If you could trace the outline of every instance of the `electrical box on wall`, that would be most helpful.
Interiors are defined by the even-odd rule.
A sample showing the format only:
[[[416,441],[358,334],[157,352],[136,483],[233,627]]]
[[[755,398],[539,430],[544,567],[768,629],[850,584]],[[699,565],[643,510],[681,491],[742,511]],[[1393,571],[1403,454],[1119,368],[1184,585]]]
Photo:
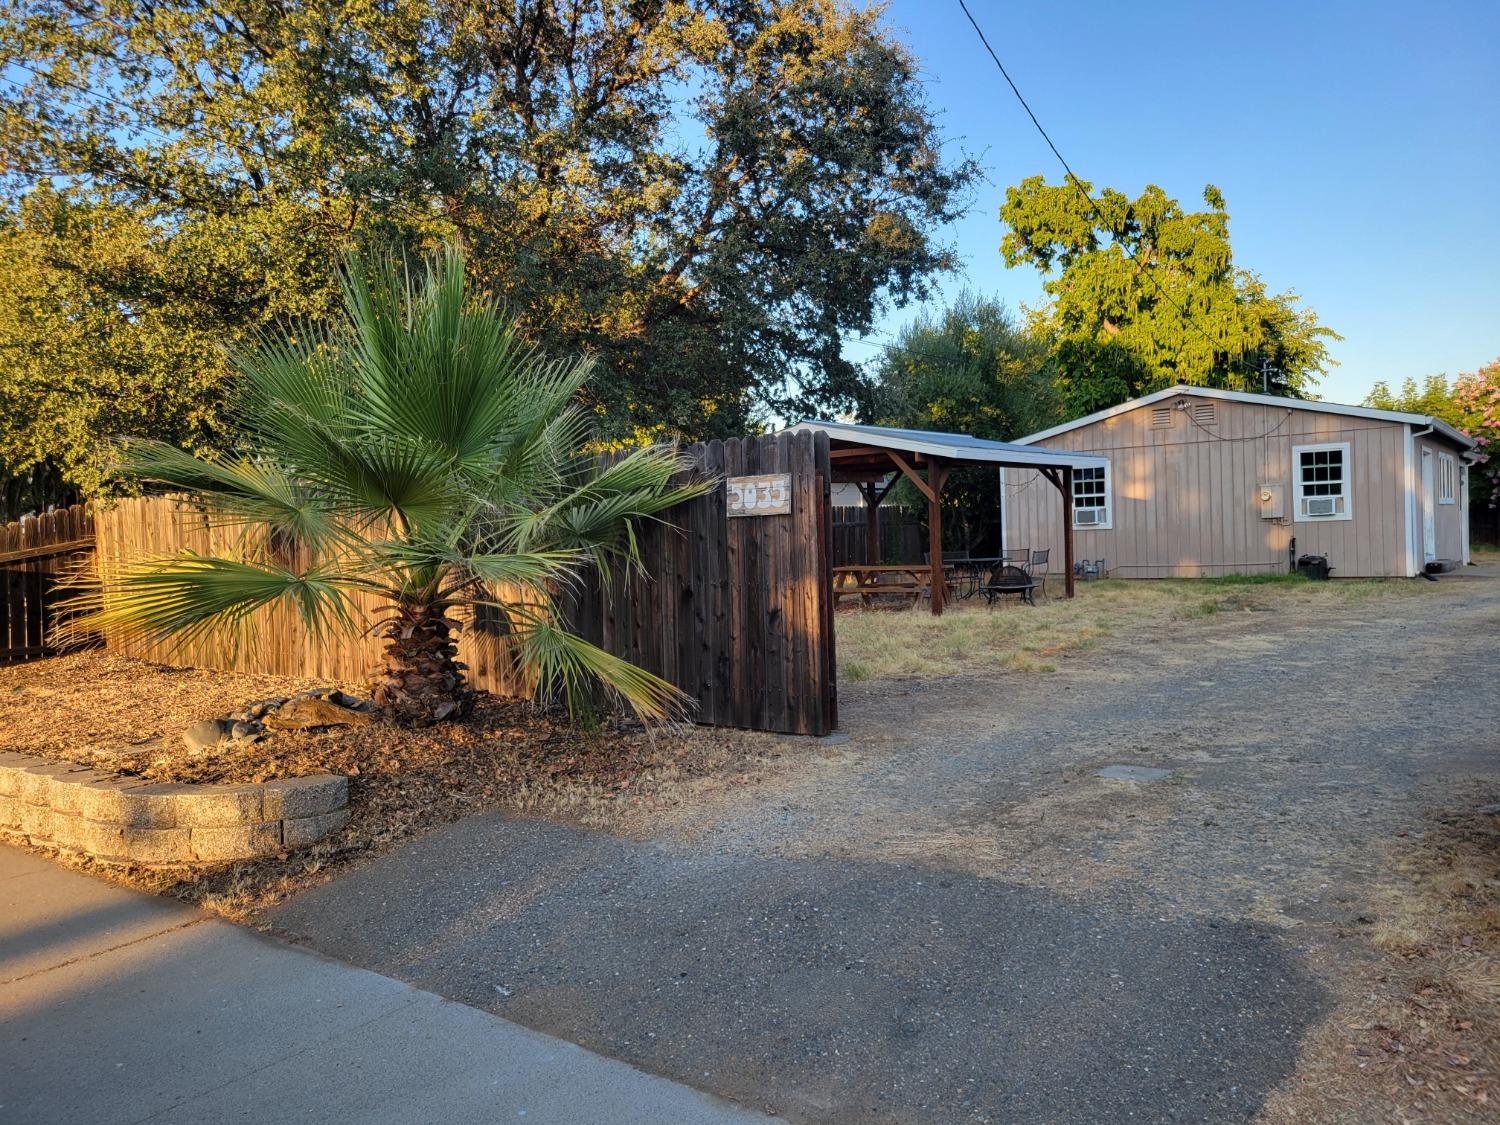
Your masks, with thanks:
[[[1260,484],[1257,493],[1260,509],[1260,514],[1262,519],[1279,519],[1284,518],[1284,487],[1281,483]]]

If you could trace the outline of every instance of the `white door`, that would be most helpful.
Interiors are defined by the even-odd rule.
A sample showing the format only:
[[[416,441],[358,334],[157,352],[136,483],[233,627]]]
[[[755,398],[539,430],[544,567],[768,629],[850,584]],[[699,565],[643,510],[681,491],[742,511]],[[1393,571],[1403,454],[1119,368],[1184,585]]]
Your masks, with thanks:
[[[1435,487],[1433,457],[1431,450],[1423,448],[1421,463],[1422,501],[1422,526],[1424,563],[1433,561],[1436,557],[1435,512]]]

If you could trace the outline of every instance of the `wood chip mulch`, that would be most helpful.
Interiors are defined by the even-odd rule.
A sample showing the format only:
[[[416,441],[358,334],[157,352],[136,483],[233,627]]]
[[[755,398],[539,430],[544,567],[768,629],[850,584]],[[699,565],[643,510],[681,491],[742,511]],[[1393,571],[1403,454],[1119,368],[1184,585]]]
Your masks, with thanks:
[[[352,819],[347,827],[301,854],[233,866],[220,872],[184,877],[117,869],[107,874],[206,904],[234,917],[264,906],[358,857],[383,851],[433,827],[485,809],[498,807],[603,825],[681,802],[685,791],[701,785],[746,783],[787,750],[775,737],[697,727],[645,731],[614,726],[588,731],[526,702],[482,694],[468,720],[413,731],[384,724],[317,732],[276,732],[257,743],[235,744],[189,756],[179,737],[188,723],[239,709],[249,701],[318,686],[337,686],[358,695],[361,687],[276,677],[181,669],[90,651],[0,668],[0,748],[64,759],[155,781],[250,782],[328,772],[350,776]]]

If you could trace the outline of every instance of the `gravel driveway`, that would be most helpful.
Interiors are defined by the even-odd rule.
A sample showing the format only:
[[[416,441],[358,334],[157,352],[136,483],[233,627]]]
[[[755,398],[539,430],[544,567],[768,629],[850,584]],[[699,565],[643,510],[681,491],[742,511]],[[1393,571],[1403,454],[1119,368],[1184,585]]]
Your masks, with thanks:
[[[1234,612],[1109,641],[1048,675],[999,673],[984,680],[860,685],[841,694],[849,741],[808,746],[805,759],[749,788],[618,834],[494,815],[469,818],[289,902],[268,919],[281,932],[330,953],[731,1098],[802,1121],[1236,1121],[1250,1119],[1293,1070],[1302,1037],[1329,1012],[1346,966],[1361,955],[1337,935],[1368,921],[1365,891],[1380,877],[1392,837],[1419,828],[1424,808],[1464,800],[1500,780],[1500,684],[1492,642],[1500,625],[1500,585],[1494,569],[1317,612]],[[1169,770],[1150,782],[1104,780],[1096,772],[1112,763]]]

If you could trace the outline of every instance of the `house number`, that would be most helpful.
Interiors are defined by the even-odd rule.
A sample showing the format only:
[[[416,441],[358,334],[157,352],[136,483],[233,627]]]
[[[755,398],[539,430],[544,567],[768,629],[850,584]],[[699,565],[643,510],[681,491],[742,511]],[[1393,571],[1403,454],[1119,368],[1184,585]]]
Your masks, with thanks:
[[[791,478],[789,474],[772,474],[756,476],[733,477],[727,478],[727,514],[732,517],[782,515],[791,514]]]

